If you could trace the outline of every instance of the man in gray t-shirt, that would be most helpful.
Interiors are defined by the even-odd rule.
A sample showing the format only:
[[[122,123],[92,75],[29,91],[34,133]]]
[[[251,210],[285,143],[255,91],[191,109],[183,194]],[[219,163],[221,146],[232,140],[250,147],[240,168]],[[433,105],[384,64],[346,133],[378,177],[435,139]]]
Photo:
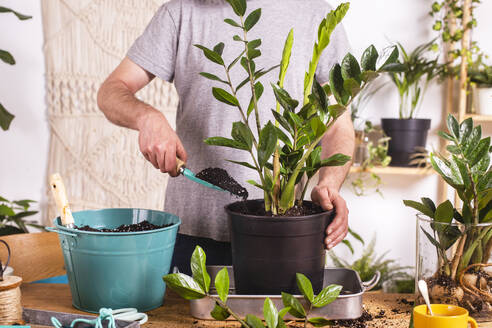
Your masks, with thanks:
[[[102,85],[98,94],[98,105],[112,123],[139,131],[139,143],[141,152],[157,169],[176,177],[176,156],[187,163],[187,167],[196,172],[208,167],[224,167],[240,184],[251,178],[251,172],[225,160],[248,161],[247,153],[228,148],[208,146],[203,143],[204,138],[214,136],[229,136],[232,122],[240,120],[239,113],[214,99],[210,91],[214,83],[200,76],[198,72],[209,72],[222,77],[223,72],[219,66],[209,62],[193,44],[201,44],[210,48],[223,40],[226,44],[223,55],[226,62],[231,62],[242,50],[242,44],[231,41],[238,29],[225,23],[223,19],[235,16],[231,8],[224,0],[173,0],[161,6],[143,33],[134,43],[121,63]],[[290,29],[294,28],[294,45],[284,87],[294,98],[302,100],[304,73],[308,66],[319,23],[331,9],[324,0],[248,0],[248,12],[262,7],[262,18],[249,33],[251,39],[262,38],[262,56],[255,60],[257,68],[274,66],[280,62],[284,41]],[[205,248],[208,264],[230,264],[230,246],[224,205],[237,200],[228,194],[188,182],[183,176],[169,181],[166,193],[165,210],[179,216],[182,220],[175,253],[182,257],[182,262],[187,264],[196,243]],[[348,209],[338,191],[349,169],[348,164],[343,167],[330,167],[321,169],[319,182],[311,194],[312,199],[326,209],[335,208],[337,213],[333,223],[327,228],[326,248],[332,248],[345,237],[348,227]],[[176,122],[176,133],[171,127],[162,113],[137,99],[134,94],[150,82],[155,76],[175,84],[180,99]],[[336,123],[322,142],[324,158],[336,153],[353,154],[354,134],[350,116],[346,113]],[[316,78],[322,84],[328,81],[329,71],[335,62],[339,62],[348,50],[348,43],[343,29],[340,25],[335,30],[318,66]],[[277,80],[278,69],[261,78],[266,89],[258,105],[264,120],[272,119],[270,109],[275,106],[275,99],[268,82]],[[244,72],[239,65],[231,73],[232,82],[237,84],[244,79]],[[262,190],[247,185],[250,199],[262,198]],[[250,96],[246,87],[238,95],[240,103],[249,103]]]

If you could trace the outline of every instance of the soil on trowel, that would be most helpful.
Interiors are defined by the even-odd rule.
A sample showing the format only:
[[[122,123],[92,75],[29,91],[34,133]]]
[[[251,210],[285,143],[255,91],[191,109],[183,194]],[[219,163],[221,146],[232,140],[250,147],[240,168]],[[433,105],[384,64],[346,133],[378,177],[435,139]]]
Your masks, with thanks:
[[[296,205],[294,206],[283,214],[274,215],[277,216],[285,216],[290,217],[301,216],[305,216],[325,212],[319,205],[308,201],[304,201],[301,205]],[[259,216],[274,216],[270,210],[266,212],[263,202],[243,202],[235,204],[234,211],[239,212],[243,214]]]
[[[227,171],[221,168],[208,168],[201,171],[195,175],[198,178],[208,182],[225,190],[230,192],[232,194],[242,198],[245,201],[248,197],[248,191],[230,176]]]
[[[161,226],[153,224],[145,220],[137,224],[122,225],[114,229],[108,229],[104,228],[102,229],[98,229],[91,227],[87,225],[79,227],[76,226],[76,229],[84,231],[95,232],[137,232],[154,230],[159,229],[173,225],[171,224],[163,225]]]

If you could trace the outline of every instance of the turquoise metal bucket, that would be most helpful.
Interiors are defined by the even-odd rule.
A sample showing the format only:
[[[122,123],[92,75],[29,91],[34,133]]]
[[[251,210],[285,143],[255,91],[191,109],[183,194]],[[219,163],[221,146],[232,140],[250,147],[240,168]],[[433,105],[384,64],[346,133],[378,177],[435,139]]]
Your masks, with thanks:
[[[134,224],[146,220],[155,225],[173,224],[171,226],[151,231],[111,233],[82,231],[63,227],[59,217],[53,220],[55,228],[47,229],[58,233],[61,244],[74,307],[84,311],[96,313],[103,307],[115,309],[132,307],[142,311],[147,311],[161,306],[164,300],[165,286],[162,277],[169,272],[178,228],[181,222],[177,216],[161,211],[138,209],[117,209],[92,210],[73,212],[75,223],[79,226],[89,225],[94,228],[115,228],[123,224]]]

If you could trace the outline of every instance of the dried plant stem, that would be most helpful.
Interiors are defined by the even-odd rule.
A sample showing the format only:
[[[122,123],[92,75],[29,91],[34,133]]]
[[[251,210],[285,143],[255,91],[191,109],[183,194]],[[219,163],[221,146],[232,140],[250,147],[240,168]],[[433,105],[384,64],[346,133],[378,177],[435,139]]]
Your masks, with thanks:
[[[467,91],[467,72],[468,62],[467,58],[470,45],[470,38],[471,30],[469,26],[471,21],[472,0],[464,0],[463,7],[463,17],[462,21],[463,35],[461,45],[461,53],[460,76],[460,82],[459,105],[459,116],[462,120],[466,113]]]
[[[467,234],[463,234],[463,236],[461,237],[457,248],[451,264],[451,280],[455,280],[459,263],[463,253],[463,251],[467,237]]]

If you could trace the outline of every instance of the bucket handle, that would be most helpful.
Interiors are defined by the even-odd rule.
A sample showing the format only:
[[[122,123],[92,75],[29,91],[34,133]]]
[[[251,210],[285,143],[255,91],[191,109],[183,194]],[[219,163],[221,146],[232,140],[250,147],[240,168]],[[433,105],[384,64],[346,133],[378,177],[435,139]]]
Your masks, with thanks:
[[[376,271],[374,275],[369,281],[363,282],[362,281],[362,285],[364,292],[367,291],[368,291],[375,287],[379,281],[381,277],[381,275],[380,271]]]
[[[55,232],[60,234],[67,235],[73,237],[78,237],[78,235],[74,233],[67,232],[53,227],[45,227],[45,230],[52,232]]]

